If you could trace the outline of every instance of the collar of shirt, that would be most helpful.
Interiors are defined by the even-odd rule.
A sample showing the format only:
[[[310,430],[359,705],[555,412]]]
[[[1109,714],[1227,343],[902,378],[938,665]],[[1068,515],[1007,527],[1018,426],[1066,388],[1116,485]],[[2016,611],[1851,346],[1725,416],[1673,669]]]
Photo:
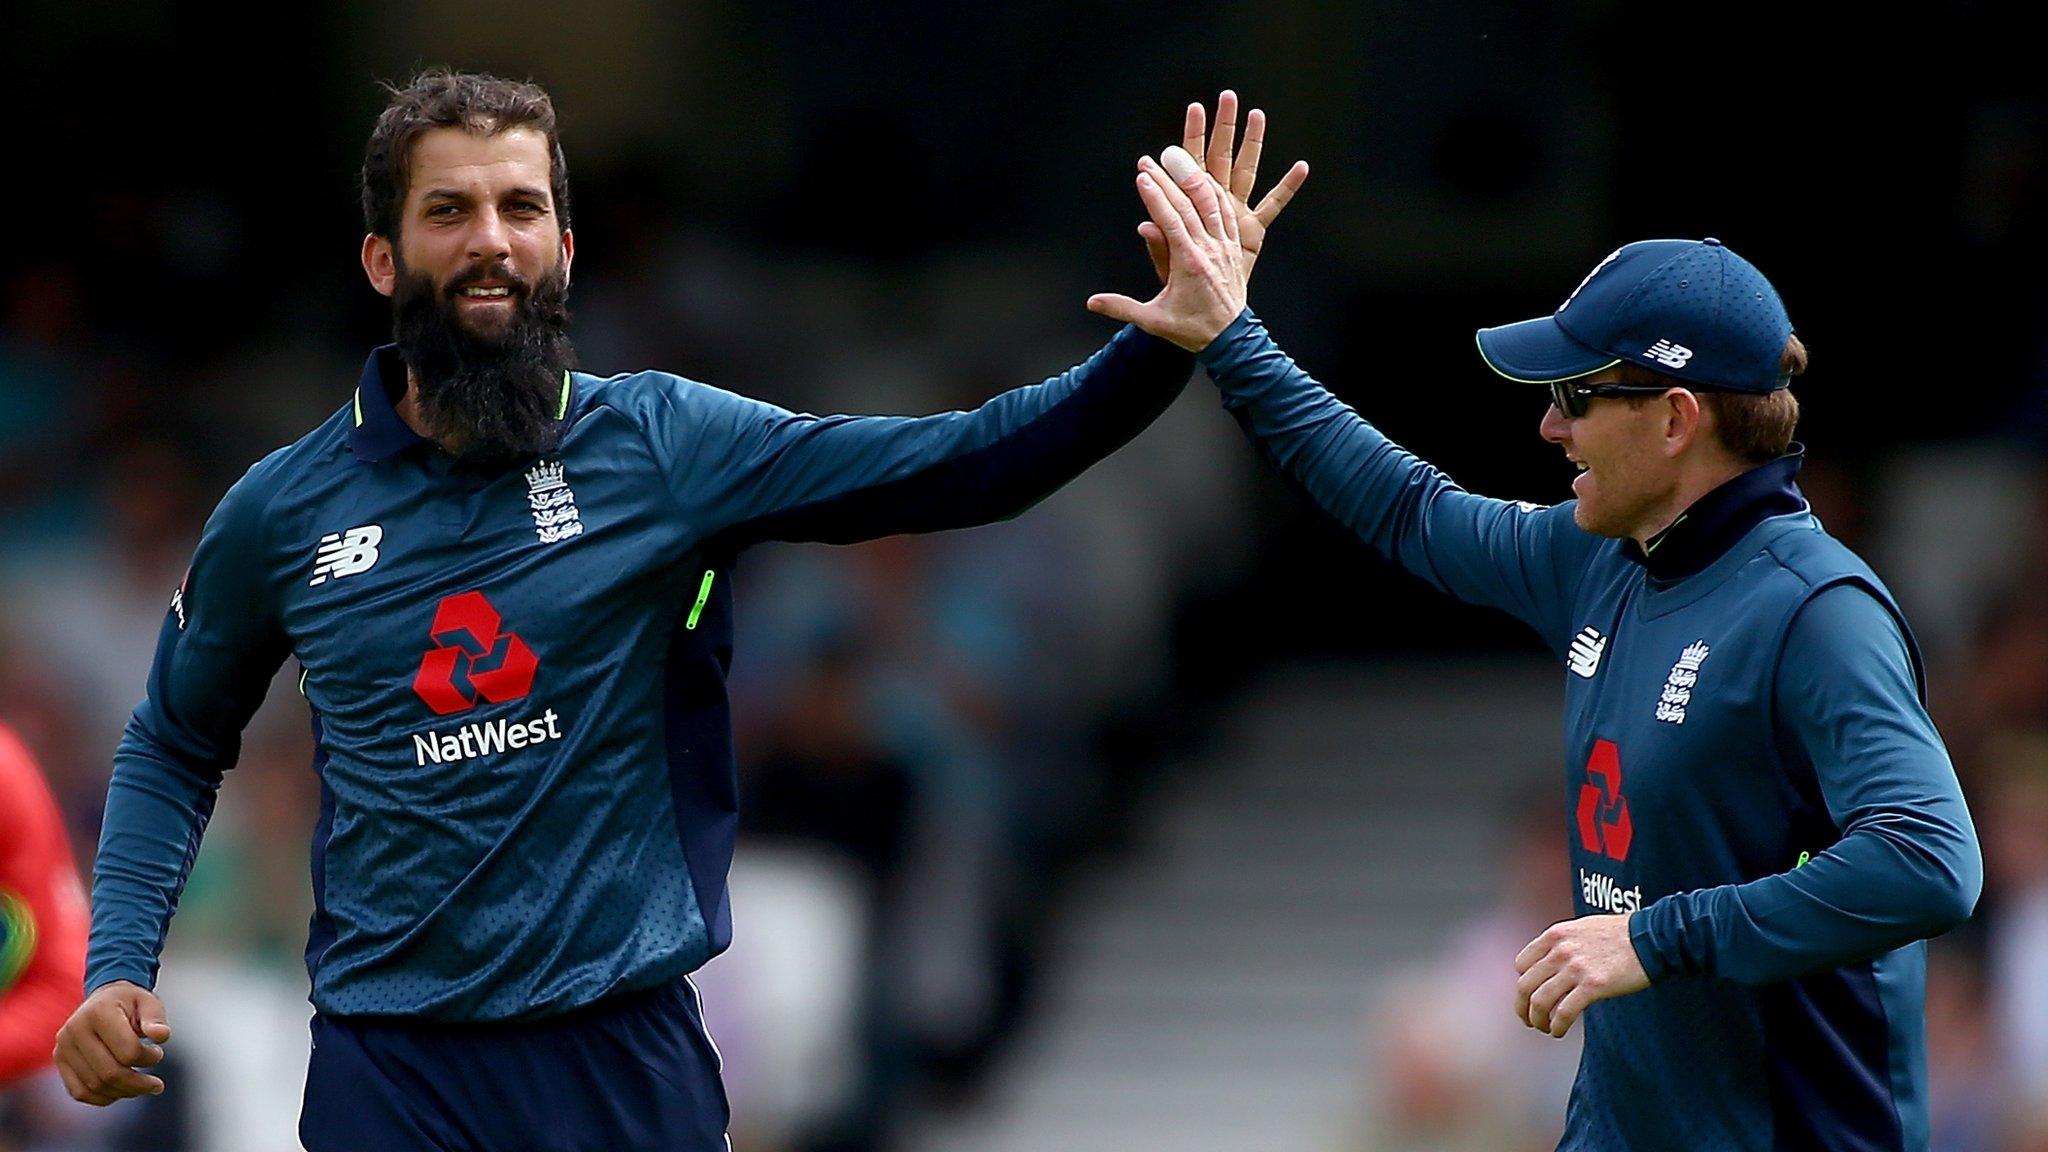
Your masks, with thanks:
[[[349,436],[350,449],[359,461],[376,462],[430,441],[416,433],[395,410],[408,386],[407,370],[396,343],[375,348],[365,362],[352,402],[352,425]],[[564,372],[558,420],[566,420],[575,403],[574,373]]]
[[[1803,462],[1804,446],[1796,443],[1786,455],[1735,476],[1695,501],[1678,519],[1643,546],[1629,541],[1622,552],[1645,567],[1651,577],[1661,581],[1677,581],[1703,570],[1766,518],[1807,510],[1807,502],[1794,481]]]

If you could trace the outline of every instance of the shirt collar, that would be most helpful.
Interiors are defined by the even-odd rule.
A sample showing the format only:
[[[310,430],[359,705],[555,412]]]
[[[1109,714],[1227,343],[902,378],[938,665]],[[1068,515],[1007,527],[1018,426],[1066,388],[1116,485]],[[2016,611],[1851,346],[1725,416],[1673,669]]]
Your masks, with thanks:
[[[396,404],[408,387],[407,369],[395,343],[376,347],[367,358],[352,399],[349,444],[354,455],[363,462],[376,462],[429,441],[415,432],[396,411]],[[567,421],[576,401],[574,374],[565,370],[556,419]]]
[[[357,458],[365,462],[376,462],[427,441],[412,430],[398,414],[394,405],[407,389],[406,369],[395,343],[375,348],[367,358],[352,400],[352,424],[349,437],[350,448]]]
[[[1668,581],[1682,579],[1704,569],[1766,518],[1807,510],[1808,504],[1794,481],[1803,462],[1804,446],[1796,443],[1786,455],[1742,473],[1700,497],[1668,527],[1642,546],[1630,541],[1623,553],[1644,566],[1653,578]]]

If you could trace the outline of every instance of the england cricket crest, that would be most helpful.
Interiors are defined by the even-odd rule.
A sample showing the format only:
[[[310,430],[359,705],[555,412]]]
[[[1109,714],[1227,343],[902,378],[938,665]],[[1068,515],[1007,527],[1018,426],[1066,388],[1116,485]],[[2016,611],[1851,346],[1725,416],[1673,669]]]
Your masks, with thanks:
[[[554,543],[580,535],[583,529],[573,492],[566,481],[563,464],[558,461],[542,461],[525,473],[529,488],[529,502],[538,538],[543,543]]]

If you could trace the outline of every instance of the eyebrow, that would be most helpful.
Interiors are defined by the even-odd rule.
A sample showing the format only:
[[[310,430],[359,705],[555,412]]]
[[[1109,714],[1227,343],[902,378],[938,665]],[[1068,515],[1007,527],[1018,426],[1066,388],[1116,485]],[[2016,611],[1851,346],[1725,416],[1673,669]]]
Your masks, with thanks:
[[[422,193],[422,204],[445,202],[465,203],[473,199],[468,192],[447,188],[437,188]],[[503,194],[507,198],[524,198],[534,200],[545,206],[551,207],[551,199],[546,191],[530,186],[517,186],[508,190]]]

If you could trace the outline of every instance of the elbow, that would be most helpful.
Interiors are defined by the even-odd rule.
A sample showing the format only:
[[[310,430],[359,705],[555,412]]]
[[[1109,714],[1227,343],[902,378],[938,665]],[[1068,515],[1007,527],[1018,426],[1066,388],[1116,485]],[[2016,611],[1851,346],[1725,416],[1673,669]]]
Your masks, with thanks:
[[[1940,935],[1961,926],[1974,915],[1983,887],[1983,868],[1981,854],[1975,841],[1972,837],[1958,845],[1958,850],[1948,855],[1929,876],[1919,903],[1923,913],[1922,935],[1928,937]]]

